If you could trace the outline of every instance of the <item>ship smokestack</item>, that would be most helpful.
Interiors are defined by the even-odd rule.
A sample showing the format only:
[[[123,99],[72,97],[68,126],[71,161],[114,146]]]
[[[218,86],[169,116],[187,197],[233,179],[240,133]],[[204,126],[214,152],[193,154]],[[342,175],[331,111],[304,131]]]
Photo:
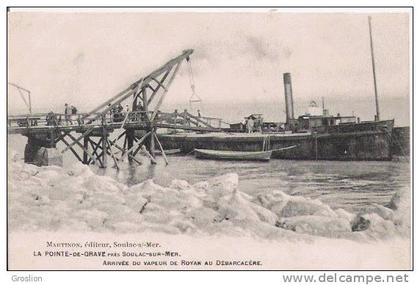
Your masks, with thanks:
[[[291,80],[291,76],[290,73],[284,73],[283,75],[284,89],[285,98],[286,110],[286,124],[289,124],[291,119],[292,121],[294,118],[293,96]]]

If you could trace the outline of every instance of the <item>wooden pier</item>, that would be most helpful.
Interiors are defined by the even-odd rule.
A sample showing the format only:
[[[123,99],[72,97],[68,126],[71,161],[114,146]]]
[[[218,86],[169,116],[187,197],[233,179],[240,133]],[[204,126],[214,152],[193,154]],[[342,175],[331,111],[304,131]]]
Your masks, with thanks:
[[[194,116],[186,111],[182,112],[165,113],[160,111],[161,106],[176,75],[181,65],[185,61],[190,65],[190,56],[194,50],[185,50],[182,54],[172,59],[146,76],[141,78],[122,91],[89,112],[82,114],[59,114],[51,112],[46,114],[28,114],[8,117],[8,133],[24,135],[28,140],[25,150],[25,162],[39,164],[40,150],[56,149],[58,143],[62,143],[64,147],[60,154],[71,151],[78,160],[85,164],[97,164],[101,167],[107,167],[111,159],[115,168],[119,168],[119,163],[126,159],[141,164],[136,158],[137,153],[142,152],[149,157],[153,164],[157,161],[154,158],[155,148],[159,148],[167,164],[165,152],[156,133],[158,128],[173,129],[179,129],[203,132],[216,132],[221,131],[219,119]],[[122,110],[124,105],[128,106],[128,110]]]

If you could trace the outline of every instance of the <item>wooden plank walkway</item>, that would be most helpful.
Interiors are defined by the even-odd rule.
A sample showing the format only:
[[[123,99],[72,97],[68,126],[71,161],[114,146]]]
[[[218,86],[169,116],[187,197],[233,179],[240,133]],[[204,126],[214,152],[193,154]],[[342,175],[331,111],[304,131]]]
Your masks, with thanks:
[[[212,127],[211,124],[203,121],[206,117],[201,118],[197,121],[195,116],[189,115],[187,120],[183,114],[171,113],[159,113],[162,119],[157,118],[153,123],[141,120],[138,112],[130,112],[128,116],[128,120],[124,122],[115,122],[109,117],[103,120],[99,119],[86,124],[81,122],[80,118],[84,115],[83,114],[75,115],[71,120],[67,121],[63,120],[64,114],[53,114],[58,119],[48,122],[47,118],[48,114],[9,116],[8,121],[8,134],[20,134],[24,135],[48,133],[52,131],[58,131],[83,133],[91,129],[99,131],[106,127],[108,132],[112,132],[117,129],[123,128],[126,129],[145,130],[151,127],[171,129],[189,130],[203,132],[220,132],[224,130],[219,127]],[[220,120],[216,118],[215,120]]]

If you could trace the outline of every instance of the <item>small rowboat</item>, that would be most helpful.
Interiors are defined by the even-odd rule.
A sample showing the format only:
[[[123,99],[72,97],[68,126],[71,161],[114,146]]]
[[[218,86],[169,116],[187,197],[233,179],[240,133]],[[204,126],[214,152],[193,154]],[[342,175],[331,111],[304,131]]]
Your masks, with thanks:
[[[236,160],[259,161],[269,161],[272,155],[272,151],[252,151],[248,152],[242,151],[224,151],[220,150],[198,149],[194,150],[196,158],[205,159],[228,160]]]
[[[294,145],[290,146],[277,149],[272,149],[274,155],[275,155],[288,150],[293,149],[297,147],[297,145]]]
[[[177,148],[179,149],[170,149],[164,150],[165,154],[168,155],[172,155],[181,153],[181,149]],[[155,153],[157,155],[162,155],[162,152],[158,150],[156,150]]]

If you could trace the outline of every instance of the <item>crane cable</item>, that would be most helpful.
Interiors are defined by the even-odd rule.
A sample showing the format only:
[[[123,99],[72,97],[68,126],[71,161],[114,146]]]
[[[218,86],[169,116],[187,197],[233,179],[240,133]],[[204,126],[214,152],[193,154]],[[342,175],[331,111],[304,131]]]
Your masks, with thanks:
[[[194,78],[191,61],[189,59],[188,62],[188,73],[189,77],[190,85],[192,92],[192,94],[189,99],[190,109],[192,109],[192,103],[201,103],[202,101],[202,99],[196,94],[195,87],[195,83]]]

